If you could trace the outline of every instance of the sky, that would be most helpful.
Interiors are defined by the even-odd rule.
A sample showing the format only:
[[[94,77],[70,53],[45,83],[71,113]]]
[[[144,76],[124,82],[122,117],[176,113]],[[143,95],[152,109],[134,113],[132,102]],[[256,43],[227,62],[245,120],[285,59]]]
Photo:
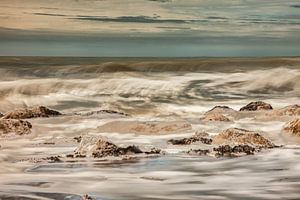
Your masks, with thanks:
[[[164,0],[25,0],[0,0],[0,56],[67,56],[110,57],[197,57],[206,56],[210,57],[269,56],[300,56],[300,0],[283,1],[279,0]]]

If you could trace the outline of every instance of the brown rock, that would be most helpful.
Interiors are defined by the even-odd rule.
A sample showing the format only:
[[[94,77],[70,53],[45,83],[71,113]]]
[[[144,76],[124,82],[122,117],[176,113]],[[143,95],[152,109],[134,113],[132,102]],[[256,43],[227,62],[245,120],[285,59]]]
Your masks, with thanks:
[[[298,119],[296,119],[289,122],[284,126],[284,130],[292,134],[300,137],[300,118]]]
[[[205,115],[204,118],[200,119],[204,122],[218,121],[229,122],[230,120],[230,119],[219,113],[209,113]]]
[[[22,135],[31,133],[32,124],[27,121],[11,119],[0,119],[0,136],[9,134],[13,134]]]
[[[276,110],[274,110],[271,114],[271,115],[276,116],[286,116],[284,115],[291,116],[299,116],[300,114],[300,106],[296,104],[294,105],[286,106],[286,107]]]
[[[236,112],[235,110],[227,106],[215,106],[215,107],[205,113],[205,115],[208,114],[216,114],[214,113],[219,114],[231,114]]]
[[[177,139],[172,139],[168,140],[168,143],[170,143],[174,145],[189,145],[191,144],[199,141],[205,144],[211,144],[212,140],[213,139],[208,138],[208,134],[206,133],[199,132],[201,133],[196,133],[196,134],[189,138]]]
[[[159,154],[161,150],[155,149],[151,149],[150,151],[144,152],[134,145],[126,147],[119,147],[113,143],[109,142],[105,138],[101,137],[89,136],[83,136],[80,143],[78,148],[75,151],[75,156],[73,157],[77,157],[76,155],[86,156],[85,155],[91,156],[96,158],[100,158],[109,156],[113,156],[115,157],[125,155],[131,155],[144,153],[147,154]]]
[[[100,132],[108,132],[127,133],[131,133],[147,135],[158,135],[169,134],[187,131],[191,130],[192,128],[191,124],[188,123],[183,121],[164,122],[152,121],[147,122],[133,121],[114,121],[103,125],[103,126],[99,127]]]
[[[0,119],[3,115],[0,111]]]
[[[61,113],[57,111],[55,111],[43,106],[37,106],[39,107],[27,108],[23,108],[17,109],[13,111],[7,113],[2,117],[5,119],[21,119],[32,118],[43,117],[47,117],[61,115]]]
[[[260,101],[256,101],[258,102],[252,102],[241,108],[240,111],[250,111],[265,110],[271,110],[273,109],[271,105],[267,103]]]
[[[270,148],[275,147],[275,145],[267,139],[262,136],[258,133],[255,132],[242,129],[235,128],[231,128],[224,131],[213,138],[213,140],[212,144],[223,145],[250,145],[265,148]]]

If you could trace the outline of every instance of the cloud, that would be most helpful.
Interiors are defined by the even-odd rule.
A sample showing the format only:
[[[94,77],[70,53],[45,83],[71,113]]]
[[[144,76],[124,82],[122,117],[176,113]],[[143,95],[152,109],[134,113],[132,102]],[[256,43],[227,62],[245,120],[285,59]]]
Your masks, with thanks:
[[[171,2],[171,0],[147,0],[150,1],[155,2],[166,3],[167,2]]]
[[[286,19],[278,18],[280,19],[267,19],[251,18],[239,18],[240,22],[238,23],[247,24],[266,24],[283,25],[299,25],[300,23],[299,21],[294,21]],[[294,18],[297,16],[292,17]]]
[[[46,13],[32,13],[35,15],[39,15],[52,16],[66,16],[68,15],[60,14]]]
[[[300,8],[299,0],[292,0],[288,2],[276,1],[267,0],[263,2],[260,0],[246,1],[236,0],[232,1],[200,0],[181,1],[177,0],[134,0],[130,1],[118,0],[111,1],[107,0],[103,1],[93,0],[85,1],[77,0],[59,1],[61,0],[42,1],[30,0],[26,1],[16,0],[0,0],[1,13],[0,20],[0,27],[10,29],[9,33],[0,30],[0,39],[4,41],[3,37],[12,38],[15,34],[15,40],[22,40],[25,38],[29,40],[49,40],[56,37],[45,36],[58,34],[62,40],[68,40],[80,34],[79,40],[92,40],[98,35],[104,38],[107,36],[114,36],[147,37],[149,36],[167,38],[175,37],[184,38],[188,37],[193,38],[194,36],[201,37],[203,41],[215,41],[209,37],[225,38],[229,36],[234,37],[237,41],[242,42],[237,37],[261,38],[263,37],[274,38],[281,41],[291,40],[298,44],[300,29],[300,15],[297,8]],[[31,32],[37,37],[26,36],[25,31]]]
[[[295,8],[300,8],[300,4],[298,5],[290,5],[290,7]]]
[[[131,23],[188,23],[194,21],[196,20],[191,20],[173,19],[161,19],[157,17],[139,16],[123,16],[112,18],[108,17],[92,16],[78,16],[72,19],[83,20],[93,21],[110,22]]]
[[[226,17],[222,17],[212,16],[208,16],[207,19],[216,19],[225,20],[229,18]]]

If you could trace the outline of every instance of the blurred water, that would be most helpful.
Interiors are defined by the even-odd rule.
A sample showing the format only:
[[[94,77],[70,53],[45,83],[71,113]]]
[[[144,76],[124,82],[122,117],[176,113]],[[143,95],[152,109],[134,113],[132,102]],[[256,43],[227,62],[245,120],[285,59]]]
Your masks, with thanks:
[[[99,72],[94,65],[92,69],[83,64],[75,66],[56,66],[45,68],[27,65],[23,67],[15,64],[15,67],[8,68],[3,65],[0,69],[5,76],[0,76],[0,111],[4,113],[17,107],[43,105],[59,110],[67,115],[62,117],[29,120],[33,125],[33,133],[24,137],[0,139],[0,199],[78,199],[86,193],[98,199],[272,199],[300,199],[300,141],[282,134],[281,129],[285,122],[282,118],[274,121],[261,120],[255,115],[241,118],[229,123],[202,123],[199,119],[202,114],[216,105],[227,105],[236,109],[254,100],[264,100],[270,103],[276,108],[298,103],[300,98],[300,68],[284,66],[274,68],[256,67],[238,67],[223,71],[219,69],[188,71],[190,72],[164,70],[156,72],[145,70],[120,72],[119,68],[112,72]],[[213,136],[228,127],[236,127],[259,131],[276,144],[284,145],[283,148],[265,151],[259,154],[235,159],[218,159],[209,157],[187,156],[180,152],[197,146],[173,146],[166,143],[167,139],[192,135],[197,130],[204,130]],[[71,153],[78,144],[71,138],[86,133],[104,136],[119,145],[135,144],[141,146],[155,146],[164,150],[166,155],[149,158],[138,158],[130,160],[105,160],[81,159],[56,163],[34,163],[21,160]],[[99,126],[115,120],[164,121],[184,120],[192,124],[193,130],[171,135],[141,135],[101,132]],[[131,117],[111,115],[95,115],[89,116],[71,115],[75,112],[95,111],[101,109],[111,109],[129,113]],[[43,143],[47,141],[55,141],[55,145]]]

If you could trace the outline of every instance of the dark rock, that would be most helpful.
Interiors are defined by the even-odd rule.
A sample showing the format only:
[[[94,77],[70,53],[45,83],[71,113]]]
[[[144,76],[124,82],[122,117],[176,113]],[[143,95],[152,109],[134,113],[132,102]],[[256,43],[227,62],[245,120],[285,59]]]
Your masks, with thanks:
[[[168,140],[168,143],[175,145],[189,145],[191,144],[199,141],[205,144],[210,144],[212,143],[212,139],[208,138],[208,134],[206,133],[196,133],[196,134],[189,138],[177,139],[172,139]]]
[[[23,162],[28,162],[37,163],[46,162],[51,163],[62,162],[61,157],[62,156],[58,156],[54,155],[56,156],[42,157],[39,158],[39,157],[28,158],[20,160],[18,161]]]
[[[265,110],[271,110],[273,109],[271,105],[267,103],[260,101],[256,101],[258,102],[252,102],[241,108],[240,111],[250,111]]]
[[[224,146],[220,146],[213,149],[216,153],[215,155],[218,157],[222,156],[233,157],[240,156],[244,154],[248,155],[252,155],[257,150],[253,147],[248,145],[239,145],[231,147],[230,145],[222,145]]]
[[[161,150],[156,148],[152,148],[150,151],[146,151],[143,153],[148,154],[161,154]]]
[[[256,132],[250,131],[243,129],[233,128],[231,128],[224,131],[213,138],[213,140],[212,144],[223,145],[248,145],[266,148],[272,148],[276,146],[273,143]]]
[[[11,119],[0,119],[0,136],[10,134],[22,135],[31,133],[32,124],[27,121]]]
[[[296,136],[299,136],[300,138],[300,117],[299,119],[295,119],[287,123],[284,127],[284,131],[285,131],[292,134]]]
[[[167,179],[159,177],[155,177],[141,176],[143,177],[139,177],[142,179],[154,181],[164,181]]]
[[[78,158],[84,158],[87,156],[83,154],[81,154],[76,152],[72,157],[75,158],[73,157]],[[71,154],[66,155],[69,157],[71,157]]]
[[[97,110],[99,111],[94,111],[83,113],[75,113],[76,115],[87,116],[95,115],[104,114],[112,114],[125,116],[129,116],[129,114],[113,110]]]
[[[120,147],[118,147],[119,151],[120,151],[120,155],[124,155],[139,154],[144,152],[140,150],[139,147],[138,147],[134,145],[130,145],[130,146],[124,148]]]
[[[77,136],[72,139],[76,140],[77,143],[80,143],[82,138],[82,136]]]
[[[49,109],[49,108],[42,106],[37,106],[39,107],[27,108],[23,108],[17,109],[13,111],[7,113],[2,117],[5,119],[23,119],[30,118],[47,117],[61,115],[61,113],[57,111]]]
[[[49,160],[48,161],[53,163],[58,162],[62,162],[60,158],[60,156],[49,156],[51,157],[46,157],[45,160]]]
[[[55,142],[45,142],[42,144],[49,145],[55,145]]]
[[[210,151],[206,149],[205,150],[199,149],[194,150],[196,149],[189,149],[191,150],[187,151],[187,153],[193,155],[197,155],[204,156],[210,153]]]
[[[119,147],[112,143],[108,142],[104,140],[99,140],[97,145],[98,147],[94,150],[93,154],[92,152],[93,157],[98,158],[110,156],[114,156],[115,157],[123,155],[128,155],[139,154],[144,153],[136,146],[134,146],[134,145],[123,148],[124,147]]]
[[[0,118],[4,116],[0,111]]]
[[[95,199],[86,194],[82,196],[82,200],[95,200]]]

